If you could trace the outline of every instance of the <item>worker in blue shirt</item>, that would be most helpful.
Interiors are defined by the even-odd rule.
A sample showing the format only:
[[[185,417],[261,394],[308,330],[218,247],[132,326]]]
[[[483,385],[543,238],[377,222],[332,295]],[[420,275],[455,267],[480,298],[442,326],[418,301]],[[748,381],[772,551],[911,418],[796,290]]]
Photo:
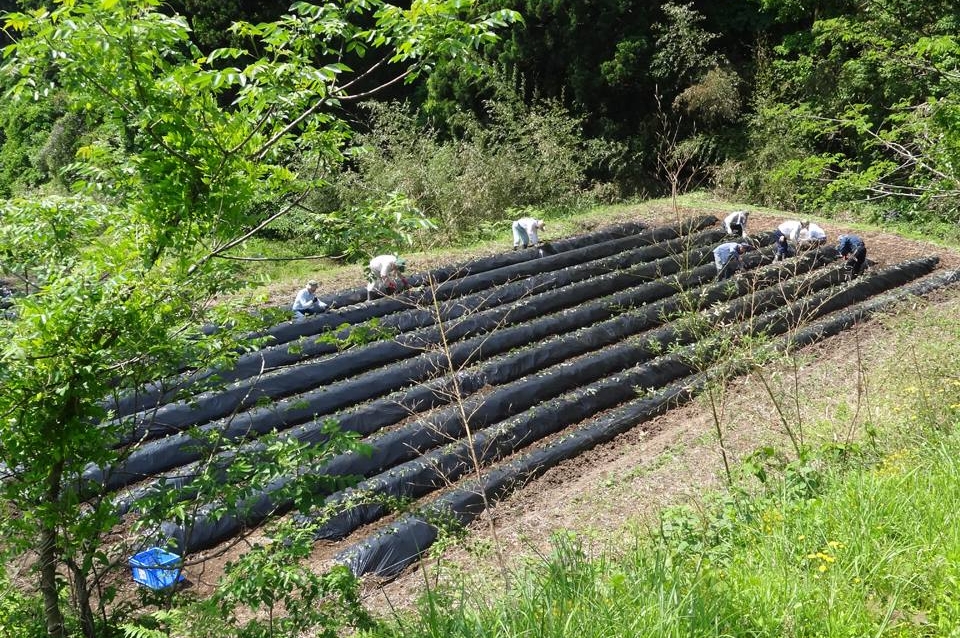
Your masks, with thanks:
[[[741,257],[747,250],[749,246],[744,243],[729,242],[719,245],[713,252],[715,264],[717,272],[716,281],[722,281],[732,276],[735,272],[743,267],[743,263]]]
[[[844,268],[850,272],[851,278],[855,277],[862,273],[866,264],[867,249],[862,239],[856,235],[846,235],[840,235],[837,250],[842,258],[846,261]]]

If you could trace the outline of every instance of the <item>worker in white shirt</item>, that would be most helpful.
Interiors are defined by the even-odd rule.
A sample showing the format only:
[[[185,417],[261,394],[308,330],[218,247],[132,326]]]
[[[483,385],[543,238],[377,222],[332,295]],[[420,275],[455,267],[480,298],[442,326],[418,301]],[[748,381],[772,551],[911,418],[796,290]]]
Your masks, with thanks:
[[[410,286],[403,274],[406,268],[406,261],[394,254],[383,254],[372,258],[369,263],[367,273],[367,301],[371,299],[372,294],[375,290],[383,294],[393,294]]]
[[[774,261],[779,261],[792,256],[794,252],[794,248],[799,241],[801,231],[809,227],[809,221],[787,220],[780,224],[774,233],[776,252],[774,257]]]
[[[512,223],[513,240],[513,249],[515,250],[519,247],[525,248],[539,244],[538,231],[545,229],[544,221],[530,217],[524,217],[517,220]]]
[[[801,230],[798,241],[798,245],[803,248],[811,248],[823,245],[827,240],[827,236],[825,232],[818,224],[810,222],[807,228]]]
[[[726,216],[723,222],[724,227],[728,235],[743,237],[747,237],[747,230],[746,230],[749,213],[749,211],[735,211]]]
[[[309,281],[305,287],[297,294],[291,308],[297,318],[302,318],[309,314],[315,314],[324,312],[328,309],[328,305],[320,300],[316,294],[319,287],[319,282],[315,281]]]

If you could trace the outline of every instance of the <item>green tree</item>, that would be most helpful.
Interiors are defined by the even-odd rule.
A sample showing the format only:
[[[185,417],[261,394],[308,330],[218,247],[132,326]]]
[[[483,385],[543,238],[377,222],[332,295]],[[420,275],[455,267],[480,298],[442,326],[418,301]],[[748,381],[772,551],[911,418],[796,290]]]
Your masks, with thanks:
[[[589,135],[605,135],[620,139],[636,133],[645,115],[651,112],[652,81],[649,72],[649,62],[653,53],[651,27],[659,18],[659,3],[639,3],[617,0],[558,2],[551,0],[524,0],[513,5],[524,17],[524,26],[514,28],[502,51],[497,53],[497,61],[524,79],[528,95],[546,99],[562,99],[571,112],[589,117],[586,130]],[[505,6],[504,0],[488,0],[489,6]]]
[[[0,196],[5,198],[22,189],[33,188],[49,180],[50,176],[44,171],[38,155],[56,120],[62,113],[53,100],[41,100],[28,105],[18,104],[12,101],[6,101],[0,109]]]
[[[644,189],[651,177],[661,172],[656,150],[661,123],[661,104],[673,105],[680,94],[691,89],[683,107],[691,111],[684,124],[699,120],[699,132],[708,134],[725,154],[742,146],[740,120],[727,114],[739,115],[740,92],[746,85],[738,79],[750,77],[751,49],[767,21],[752,3],[723,4],[703,2],[676,3],[672,2],[639,3],[620,0],[554,2],[546,0],[525,0],[512,4],[524,17],[523,25],[514,26],[504,46],[489,54],[496,62],[523,80],[524,96],[531,104],[538,100],[557,100],[575,116],[582,118],[585,135],[629,144],[630,160],[592,169],[603,179],[617,178],[629,193]],[[483,100],[470,101],[470,94],[457,84],[457,71],[445,70],[444,74],[432,77],[427,106],[445,114],[450,113],[449,101],[457,100],[481,114]],[[486,6],[500,6],[504,0],[487,0]]]
[[[255,23],[275,21],[290,8],[290,2],[282,0],[177,0],[168,4],[177,12],[186,16],[194,34],[193,40],[201,49],[206,50],[230,45],[235,43],[231,38],[231,24],[240,21]]]
[[[251,47],[217,50],[205,55],[192,43],[185,19],[160,12],[158,0],[77,1],[34,12],[5,15],[5,28],[19,37],[6,51],[1,80],[8,99],[28,101],[52,91],[64,92],[71,111],[96,113],[108,134],[89,140],[65,173],[73,184],[70,196],[6,202],[0,212],[0,267],[21,276],[33,292],[17,300],[14,319],[0,323],[0,458],[9,475],[2,487],[8,513],[2,520],[6,551],[34,551],[48,634],[63,637],[68,630],[63,601],[72,600],[84,635],[97,634],[90,584],[113,561],[102,540],[118,521],[108,499],[92,494],[80,477],[90,464],[107,468],[125,452],[118,444],[121,426],[104,426],[103,398],[181,369],[223,363],[239,346],[229,330],[206,336],[197,326],[206,320],[248,331],[252,320],[210,301],[236,284],[229,261],[219,259],[265,224],[295,206],[322,174],[296,175],[287,164],[289,157],[309,152],[336,166],[351,132],[338,107],[367,98],[388,83],[413,80],[439,57],[456,57],[496,39],[494,31],[516,18],[509,10],[473,17],[469,1],[414,1],[407,9],[369,0],[320,7],[296,2],[291,15],[263,24],[236,23],[231,29]],[[364,84],[367,68],[351,69],[340,61],[343,53],[367,58],[370,67],[392,69],[389,79],[376,85]],[[249,213],[262,201],[279,202],[278,209],[259,224]]]
[[[904,218],[915,224],[952,225],[960,213],[960,177],[956,170],[958,140],[956,116],[960,102],[960,82],[955,70],[960,54],[960,42],[956,36],[960,22],[954,6],[946,2],[921,3],[901,0],[878,0],[867,3],[832,3],[819,6],[814,19],[799,31],[787,35],[766,60],[757,87],[757,112],[751,124],[755,153],[746,163],[752,192],[769,203],[797,208],[818,208],[853,205],[895,218]],[[794,2],[766,2],[766,6],[780,16],[793,16]]]

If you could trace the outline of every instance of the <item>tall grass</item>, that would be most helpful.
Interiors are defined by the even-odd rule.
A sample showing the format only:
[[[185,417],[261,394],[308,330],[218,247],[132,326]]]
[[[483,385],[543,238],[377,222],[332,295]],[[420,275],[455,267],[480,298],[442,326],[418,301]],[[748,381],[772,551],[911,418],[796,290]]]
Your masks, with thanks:
[[[270,224],[263,234],[282,239],[313,237],[331,254],[353,259],[390,250],[424,249],[467,242],[509,232],[511,220],[539,210],[573,211],[589,204],[619,200],[619,190],[613,183],[597,182],[592,176],[623,159],[625,150],[622,144],[585,137],[582,121],[556,100],[538,99],[528,104],[508,79],[498,81],[494,97],[485,102],[481,114],[459,113],[451,127],[435,128],[422,122],[422,115],[403,103],[375,103],[366,106],[369,131],[357,137],[347,168],[329,177],[328,185],[306,197],[301,207]],[[403,201],[402,210],[389,204],[393,201]]]

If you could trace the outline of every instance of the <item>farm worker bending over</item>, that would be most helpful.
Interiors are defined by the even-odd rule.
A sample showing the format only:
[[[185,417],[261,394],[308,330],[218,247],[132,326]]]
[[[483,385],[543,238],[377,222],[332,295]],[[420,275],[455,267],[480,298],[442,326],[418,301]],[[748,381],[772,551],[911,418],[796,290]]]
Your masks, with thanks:
[[[323,312],[328,309],[328,305],[320,300],[316,294],[320,283],[316,281],[309,281],[305,287],[297,294],[292,305],[292,310],[295,314],[297,318],[302,318],[308,314],[314,314]]]
[[[815,223],[809,223],[809,226],[805,229],[801,230],[798,244],[803,247],[813,247],[822,245],[827,241],[827,236],[825,232],[820,226]]]
[[[853,235],[840,235],[837,249],[840,255],[846,262],[844,268],[850,271],[851,277],[855,277],[862,273],[866,264],[867,249],[863,241],[859,236]]]
[[[544,221],[530,217],[523,217],[513,222],[512,226],[513,236],[513,249],[520,247],[526,248],[535,245],[539,243],[538,230],[544,230],[545,226]]]
[[[371,299],[372,291],[377,290],[384,294],[391,294],[410,286],[407,280],[402,274],[406,268],[406,264],[404,260],[393,254],[383,254],[370,259],[367,275],[367,301]]]
[[[731,277],[735,272],[743,267],[743,263],[741,257],[748,249],[748,244],[733,242],[729,242],[719,245],[713,252],[717,273],[716,280],[721,281]]]
[[[746,229],[749,213],[748,211],[734,211],[725,218],[723,224],[728,235],[734,236],[747,237],[747,231]]]
[[[780,224],[774,234],[776,250],[774,261],[778,261],[794,255],[790,244],[796,245],[799,241],[801,231],[809,227],[809,221],[788,220]]]

